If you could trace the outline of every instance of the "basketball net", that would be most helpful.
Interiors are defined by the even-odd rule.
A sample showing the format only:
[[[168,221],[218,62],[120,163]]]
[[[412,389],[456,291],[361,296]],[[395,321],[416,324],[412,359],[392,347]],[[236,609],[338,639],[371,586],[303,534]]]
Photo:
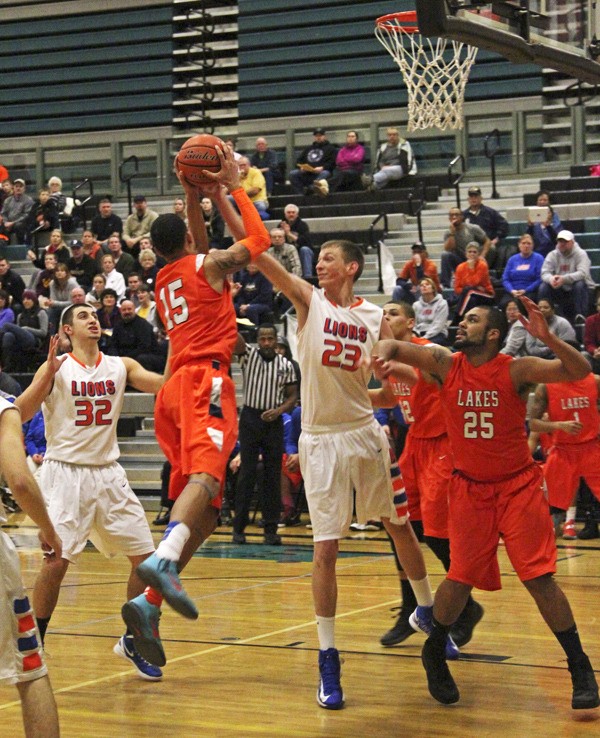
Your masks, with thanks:
[[[436,127],[441,130],[462,128],[464,97],[469,74],[479,49],[460,42],[439,38],[434,41],[421,35],[418,31],[416,10],[379,17],[376,22],[375,35],[398,64],[406,85],[408,94],[408,118],[407,131]]]

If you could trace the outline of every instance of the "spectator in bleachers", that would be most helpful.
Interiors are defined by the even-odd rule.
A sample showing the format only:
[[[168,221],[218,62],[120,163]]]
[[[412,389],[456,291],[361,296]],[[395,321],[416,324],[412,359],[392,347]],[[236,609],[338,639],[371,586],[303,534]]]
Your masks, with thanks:
[[[108,248],[111,255],[112,255],[116,271],[122,274],[125,280],[127,280],[129,275],[135,268],[135,259],[131,254],[123,251],[121,241],[118,236],[112,235],[108,241]]]
[[[469,207],[463,211],[465,223],[478,225],[486,234],[489,239],[492,247],[497,248],[499,242],[506,237],[508,233],[509,225],[505,218],[496,210],[488,206],[483,204],[481,190],[479,186],[471,186],[468,190],[468,195]]]
[[[209,248],[220,249],[226,248],[224,241],[225,223],[218,209],[213,205],[212,200],[208,197],[201,198],[201,208],[209,242]]]
[[[249,319],[254,325],[259,325],[263,316],[270,314],[273,308],[273,287],[271,283],[258,269],[255,264],[251,263],[245,269],[235,275],[235,280],[232,285],[231,292],[237,317]]]
[[[147,321],[153,328],[155,335],[159,330],[159,320],[155,302],[152,299],[150,290],[148,286],[142,283],[138,290],[138,305],[135,312],[143,319]]]
[[[267,196],[271,194],[273,190],[274,183],[278,181],[281,176],[279,168],[277,154],[269,148],[266,140],[263,136],[256,139],[256,149],[250,158],[250,165],[260,171],[265,179]]]
[[[515,357],[522,356],[534,356],[547,359],[552,359],[556,357],[547,345],[530,334],[519,321],[514,323],[507,337],[505,345],[501,352]],[[554,306],[551,301],[542,297],[538,302],[538,306],[544,317],[551,333],[564,341],[573,343],[577,342],[573,326],[564,318],[555,314]]]
[[[71,304],[71,292],[74,288],[79,286],[76,280],[71,274],[66,264],[58,261],[54,273],[54,277],[50,284],[49,291],[49,298],[39,298],[40,304],[48,313],[50,331],[52,335],[58,330],[60,318],[63,309]]]
[[[27,256],[36,268],[44,268],[44,262],[45,254],[54,254],[58,262],[67,263],[71,256],[71,253],[63,238],[63,234],[60,228],[55,228],[50,235],[50,241],[47,247],[39,251],[37,255],[32,249],[27,250]]]
[[[70,295],[70,304],[84,304],[86,300],[86,295],[85,291],[81,286],[77,286],[72,289]]]
[[[116,270],[114,259],[112,254],[105,254],[102,258],[102,273],[104,274],[106,281],[106,288],[110,288],[114,290],[117,298],[119,301],[124,297],[126,288],[124,278],[122,274]]]
[[[600,293],[597,293],[595,302],[596,312],[592,315],[586,318],[583,343],[594,374],[600,374]]]
[[[174,200],[173,207],[173,212],[180,217],[183,221],[187,223],[185,198],[178,197]]]
[[[158,216],[158,214],[149,208],[147,202],[146,197],[142,195],[135,195],[133,202],[135,212],[128,216],[124,224],[122,237],[129,254],[137,258],[141,250],[139,243],[143,237],[149,237],[151,225]]]
[[[46,188],[39,189],[38,197],[34,202],[25,222],[25,230],[23,242],[28,245],[33,244],[37,233],[46,233],[60,227],[59,219],[55,201],[50,196],[50,190]],[[34,243],[40,243],[36,239]]]
[[[436,292],[441,292],[441,288],[437,268],[435,264],[428,256],[427,251],[422,243],[416,242],[411,246],[412,256],[403,266],[399,272],[395,287],[392,294],[392,300],[397,302],[402,301],[412,305],[420,295],[420,290],[419,286],[420,282],[424,277],[428,277],[432,279],[436,287]]]
[[[89,229],[83,231],[81,240],[83,245],[83,250],[84,254],[97,262],[98,268],[100,268],[100,262],[97,258],[98,254],[104,253],[100,242],[95,239],[93,232]]]
[[[166,362],[166,354],[162,355],[159,350],[155,334],[153,329],[149,322],[136,314],[134,305],[131,300],[125,299],[119,305],[120,320],[115,323],[107,352],[108,354],[136,359],[146,370],[162,373]]]
[[[500,304],[504,304],[511,298],[519,298],[523,296],[536,300],[541,281],[541,273],[544,260],[542,256],[534,251],[534,245],[532,237],[527,233],[520,237],[518,246],[519,253],[511,256],[504,270],[502,278],[503,286],[506,293]]]
[[[293,203],[288,203],[284,209],[284,218],[280,221],[279,228],[283,229],[286,243],[291,244],[297,248],[302,266],[303,277],[312,276],[314,272],[313,266],[314,258],[314,253],[311,241],[309,225],[303,220],[299,216],[300,211],[298,206]]]
[[[115,325],[119,322],[121,318],[117,303],[117,294],[114,289],[107,287],[101,292],[100,297],[101,306],[96,312],[100,324],[102,337],[100,342],[100,346],[103,351],[107,351],[110,345],[110,342]]]
[[[39,410],[31,419],[28,425],[26,434],[24,439],[27,457],[27,466],[38,483],[40,478],[41,467],[47,448],[45,433],[45,425],[42,410]]]
[[[143,249],[140,253],[139,257],[140,269],[137,271],[140,275],[142,282],[148,286],[153,291],[155,287],[156,277],[158,270],[156,253],[151,249]]]
[[[94,306],[98,310],[101,306],[101,295],[106,287],[106,277],[101,273],[95,275],[92,282],[92,288],[86,295],[86,302]]]
[[[225,145],[230,149],[233,154],[235,161],[238,162],[243,155],[236,150],[237,143],[237,139],[231,137],[224,140]]]
[[[48,187],[50,191],[50,196],[56,205],[56,209],[59,214],[63,212],[67,204],[67,197],[62,192],[62,180],[56,176],[51,176],[48,181]]]
[[[141,277],[136,271],[129,274],[127,281],[127,286],[125,294],[125,299],[131,300],[136,308],[139,306],[139,290],[142,284]]]
[[[476,225],[465,223],[462,211],[456,207],[452,207],[449,212],[449,228],[444,235],[444,250],[441,256],[441,282],[444,287],[451,287],[452,274],[458,265],[466,260],[465,249],[468,244],[475,241],[482,247],[481,256],[486,258],[491,248],[491,243],[484,230]]]
[[[19,372],[23,367],[26,353],[33,351],[41,346],[48,333],[48,317],[46,311],[39,307],[37,294],[32,290],[25,290],[22,294],[22,311],[18,314],[16,324],[8,323],[0,329],[0,342],[2,354],[2,365],[7,372]]]
[[[519,307],[517,301],[514,299],[509,299],[504,305],[504,309],[508,324],[510,329],[515,323],[519,322],[518,317],[520,313]]]
[[[13,194],[13,184],[10,178],[8,177],[2,180],[0,192],[0,211],[6,199]]]
[[[454,290],[457,297],[457,315],[461,316],[473,307],[484,304],[493,304],[495,297],[495,292],[490,279],[489,269],[486,261],[480,255],[480,246],[476,241],[468,244],[465,251],[466,261],[458,265],[455,272]]]
[[[364,147],[359,141],[357,132],[353,130],[347,132],[345,145],[338,150],[336,157],[335,168],[329,182],[329,191],[332,192],[353,190],[357,190],[361,189],[361,175],[363,174],[365,157],[366,153]]]
[[[337,148],[327,140],[325,130],[320,127],[313,130],[313,142],[302,150],[296,162],[296,168],[289,172],[290,183],[296,193],[301,194],[310,194],[314,187],[320,189],[319,181],[329,179],[335,167]]]
[[[96,240],[101,243],[107,242],[109,237],[114,233],[123,234],[123,224],[121,218],[112,212],[112,202],[107,198],[103,198],[99,203],[98,208],[99,212],[92,219],[90,228]]]
[[[5,395],[10,395],[16,398],[21,395],[23,391],[21,386],[16,379],[5,371],[0,360],[0,392],[5,393]]]
[[[11,308],[9,304],[10,297],[8,293],[4,290],[0,288],[0,328],[7,323],[15,323],[15,313]]]
[[[266,183],[263,174],[256,168],[251,166],[248,158],[243,156],[237,161],[240,174],[240,182],[242,187],[261,216],[263,220],[269,217],[267,210],[269,205],[267,197]],[[232,202],[234,198],[230,198]]]
[[[284,230],[280,228],[275,228],[270,231],[271,245],[267,252],[281,264],[283,265],[286,271],[297,276],[302,276],[302,269],[298,252],[295,246],[286,243]]]
[[[390,181],[397,181],[409,175],[417,175],[417,165],[410,142],[400,136],[398,129],[394,127],[389,127],[386,132],[387,142],[382,144],[379,148],[376,159],[372,178],[367,182],[370,189],[378,190],[384,188]]]
[[[0,288],[4,289],[9,295],[11,299],[10,304],[14,312],[17,313],[21,306],[23,293],[25,289],[25,284],[21,276],[11,268],[10,262],[4,257],[0,257]]]
[[[70,244],[71,250],[71,256],[67,262],[67,266],[71,274],[76,280],[79,285],[87,292],[91,289],[93,278],[100,270],[97,261],[84,253],[83,242],[80,240],[72,240]]]
[[[25,192],[25,180],[18,178],[13,181],[13,194],[7,197],[0,212],[0,225],[8,237],[16,241],[16,243],[23,243],[25,235],[27,218],[33,206],[33,200]]]
[[[591,263],[588,255],[575,241],[573,233],[567,230],[562,230],[557,235],[557,241],[555,249],[546,256],[542,268],[542,283],[538,291],[538,298],[547,298],[551,301],[560,305],[564,315],[577,325],[583,326],[589,311],[589,290],[594,289],[595,285],[591,277]]]
[[[35,291],[38,297],[49,298],[50,292],[50,285],[54,277],[54,272],[56,267],[57,261],[56,255],[52,253],[46,253],[44,257],[44,268],[38,271],[33,280],[30,284]]]
[[[415,324],[414,331],[417,335],[428,339],[433,343],[445,345],[447,341],[448,331],[447,323],[449,312],[448,302],[438,292],[434,281],[428,277],[424,277],[419,284],[421,294],[418,300],[414,302],[413,306],[415,313]]]
[[[548,207],[548,217],[544,223],[533,222],[529,217],[527,231],[533,238],[535,251],[545,257],[555,248],[557,235],[562,228],[562,223],[559,217],[553,209],[550,203],[550,193],[541,189],[536,196],[536,207]]]

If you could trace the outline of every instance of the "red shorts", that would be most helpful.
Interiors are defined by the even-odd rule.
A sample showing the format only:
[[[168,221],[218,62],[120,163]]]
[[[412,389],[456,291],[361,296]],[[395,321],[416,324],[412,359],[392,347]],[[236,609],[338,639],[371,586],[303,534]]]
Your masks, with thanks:
[[[219,497],[212,501],[213,506],[220,510],[223,484],[229,457],[236,443],[238,426],[234,384],[227,372],[218,362],[205,362],[201,364],[184,365],[171,377],[158,394],[155,407],[155,426],[156,438],[172,466],[169,488],[169,499],[176,499],[184,488],[190,474],[206,473],[216,479],[222,488]]]
[[[452,456],[447,435],[430,438],[413,438],[409,431],[404,449],[399,462],[408,498],[409,513],[411,518],[417,520],[422,519],[425,535],[441,538],[448,538],[448,491],[453,469]]]
[[[550,506],[565,510],[570,506],[579,486],[579,478],[583,477],[595,496],[600,499],[600,442],[596,439],[582,444],[565,444],[559,447],[554,446],[550,450],[544,468],[544,473]]]
[[[282,471],[285,477],[289,479],[293,486],[297,487],[302,481],[302,475],[299,470],[295,472],[290,471],[287,467],[286,462],[288,458],[288,454],[284,453],[282,459]]]
[[[536,463],[509,479],[490,483],[476,482],[456,473],[452,476],[450,487],[449,526],[451,561],[448,579],[486,590],[502,589],[497,554],[499,536],[503,537],[510,561],[521,581],[527,581],[556,571],[556,548],[554,531],[547,501],[543,492],[541,468]]]

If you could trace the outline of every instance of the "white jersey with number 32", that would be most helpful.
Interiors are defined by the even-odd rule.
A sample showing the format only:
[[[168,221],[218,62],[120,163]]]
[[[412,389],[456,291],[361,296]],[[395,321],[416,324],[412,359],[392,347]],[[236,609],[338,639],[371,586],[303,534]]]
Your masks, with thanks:
[[[373,419],[373,411],[367,389],[371,371],[362,361],[370,356],[372,347],[379,338],[383,316],[381,308],[360,298],[350,307],[340,307],[329,300],[322,289],[314,288],[305,325],[298,334],[299,361],[302,375],[301,397],[302,405],[302,430],[316,432],[330,426],[334,431],[340,426],[357,427]]]
[[[47,443],[46,459],[87,466],[99,466],[111,463],[120,456],[117,440],[117,423],[122,406],[126,384],[127,372],[122,359],[100,353],[95,367],[87,367],[70,353],[55,376],[53,387],[42,406]]]

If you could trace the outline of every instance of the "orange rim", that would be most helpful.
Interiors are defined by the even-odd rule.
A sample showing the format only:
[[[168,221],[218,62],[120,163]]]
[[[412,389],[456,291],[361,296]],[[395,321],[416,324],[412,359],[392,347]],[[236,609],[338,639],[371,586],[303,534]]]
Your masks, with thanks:
[[[379,17],[376,21],[376,26],[384,30],[392,32],[419,33],[417,14],[416,10],[389,14]]]

